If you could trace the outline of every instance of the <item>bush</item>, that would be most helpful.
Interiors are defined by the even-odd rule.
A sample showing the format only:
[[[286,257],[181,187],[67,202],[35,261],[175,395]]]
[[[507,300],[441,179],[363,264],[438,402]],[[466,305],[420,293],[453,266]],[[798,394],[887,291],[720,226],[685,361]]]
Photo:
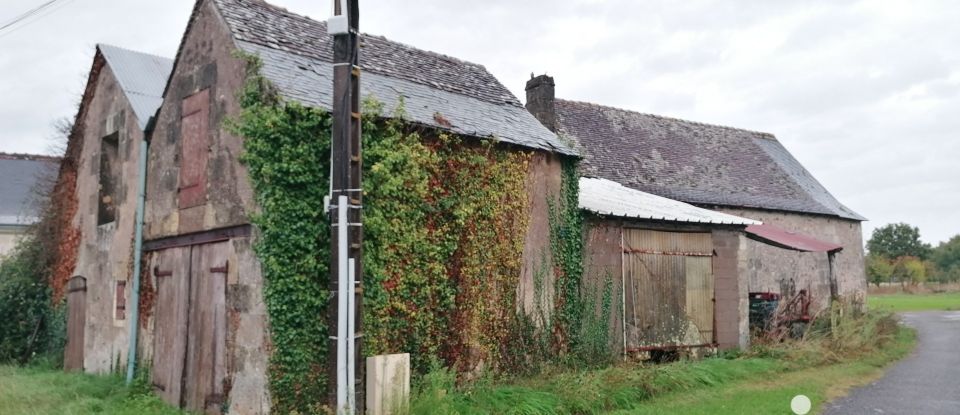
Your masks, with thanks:
[[[831,364],[858,358],[880,351],[895,340],[900,331],[897,319],[891,312],[881,310],[877,311],[863,312],[850,303],[837,301],[832,304],[831,308],[820,314],[805,330],[801,339],[778,341],[766,341],[762,339],[755,339],[753,348],[745,355],[751,356],[780,359],[804,365],[820,365]]]
[[[51,298],[51,291],[46,279],[43,266],[45,253],[35,239],[29,237],[20,242],[14,252],[0,264],[0,317],[0,363],[13,363],[24,364],[38,358],[46,365],[59,367],[62,361],[62,352],[65,341],[65,317],[63,307],[53,306]]]

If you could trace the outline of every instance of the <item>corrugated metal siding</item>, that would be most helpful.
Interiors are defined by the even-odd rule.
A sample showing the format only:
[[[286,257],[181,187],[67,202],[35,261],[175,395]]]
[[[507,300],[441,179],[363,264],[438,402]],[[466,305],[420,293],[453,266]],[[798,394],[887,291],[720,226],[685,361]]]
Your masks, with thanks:
[[[624,229],[624,278],[626,297],[627,349],[679,346],[692,346],[712,343],[714,327],[712,256],[712,238],[710,233],[694,233],[666,232],[636,229]]]
[[[703,343],[712,343],[714,339],[714,280],[712,270],[712,257],[685,257],[686,293],[686,311],[689,318],[698,329]]]

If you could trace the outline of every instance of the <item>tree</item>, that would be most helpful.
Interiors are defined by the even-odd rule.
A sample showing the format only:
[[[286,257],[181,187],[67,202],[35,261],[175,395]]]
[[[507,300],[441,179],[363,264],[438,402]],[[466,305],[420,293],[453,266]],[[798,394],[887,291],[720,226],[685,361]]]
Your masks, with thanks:
[[[931,260],[936,267],[938,281],[956,281],[960,280],[960,235],[956,235],[947,241],[941,243],[931,252]]]
[[[923,260],[916,257],[904,256],[896,260],[893,269],[892,277],[903,283],[908,282],[912,285],[916,285],[925,282],[927,278],[927,268]]]
[[[879,287],[882,282],[890,282],[893,273],[894,265],[890,260],[881,256],[870,254],[866,260],[866,271],[870,282]]]
[[[904,223],[897,223],[895,224],[889,224],[874,230],[871,237],[867,243],[867,247],[871,255],[878,255],[891,260],[895,260],[901,257],[915,257],[921,259],[928,259],[931,249],[930,245],[922,242],[920,239],[919,229]]]

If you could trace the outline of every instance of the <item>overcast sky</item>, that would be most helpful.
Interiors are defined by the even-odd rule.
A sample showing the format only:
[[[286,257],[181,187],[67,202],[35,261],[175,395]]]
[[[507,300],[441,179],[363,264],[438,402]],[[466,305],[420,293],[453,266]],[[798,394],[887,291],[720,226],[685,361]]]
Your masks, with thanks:
[[[532,72],[555,76],[558,96],[658,114],[773,133],[839,200],[871,220],[865,224],[865,238],[873,227],[900,220],[918,226],[925,241],[936,243],[960,231],[960,1],[856,1],[568,0],[361,0],[361,30],[484,65],[523,100],[523,85]],[[174,55],[194,1],[188,0],[60,0],[51,12],[0,33],[0,151],[49,153],[54,119],[73,116],[92,61],[94,44],[102,42],[170,57]],[[329,14],[329,0],[272,0],[293,11],[323,20]],[[43,2],[39,0],[4,0],[0,10],[0,25]]]

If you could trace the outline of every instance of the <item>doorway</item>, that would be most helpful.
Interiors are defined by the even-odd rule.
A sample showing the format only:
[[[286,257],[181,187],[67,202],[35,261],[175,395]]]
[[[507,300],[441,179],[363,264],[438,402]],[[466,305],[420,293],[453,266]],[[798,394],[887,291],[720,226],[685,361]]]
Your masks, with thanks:
[[[156,253],[151,260],[151,269],[156,285],[156,299],[152,382],[157,393],[166,401],[190,411],[205,413],[221,413],[224,402],[224,381],[226,376],[225,343],[227,323],[225,301],[226,294],[229,241],[207,244],[170,248]]]

